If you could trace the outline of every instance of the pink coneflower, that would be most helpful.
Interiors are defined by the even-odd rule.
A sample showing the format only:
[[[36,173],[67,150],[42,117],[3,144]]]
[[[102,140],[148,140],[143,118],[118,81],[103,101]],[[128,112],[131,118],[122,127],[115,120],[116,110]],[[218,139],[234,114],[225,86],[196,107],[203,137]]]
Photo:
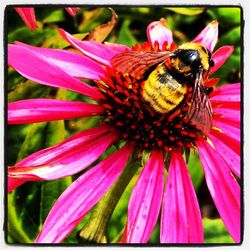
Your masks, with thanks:
[[[67,89],[84,95],[98,102],[93,104],[79,102],[47,99],[31,99],[8,103],[8,124],[21,124],[90,116],[103,116],[102,123],[97,127],[80,132],[70,137],[58,145],[33,153],[9,169],[8,187],[10,191],[27,181],[53,180],[78,173],[94,162],[113,144],[123,141],[125,145],[82,175],[67,188],[58,199],[51,210],[35,242],[57,243],[62,241],[79,223],[90,210],[107,191],[122,172],[131,154],[150,150],[150,155],[138,178],[129,201],[127,222],[122,239],[122,243],[147,243],[161,211],[161,222],[160,239],[161,243],[203,243],[204,239],[201,215],[198,202],[186,164],[182,154],[186,149],[198,150],[208,188],[220,215],[235,242],[240,242],[240,187],[234,176],[240,177],[240,83],[234,83],[215,88],[209,95],[213,111],[213,127],[206,135],[194,127],[186,117],[187,107],[186,103],[181,104],[175,114],[160,115],[149,110],[141,95],[143,80],[137,80],[130,75],[118,72],[112,67],[111,59],[119,54],[132,49],[123,45],[109,43],[105,44],[78,40],[64,30],[60,30],[61,35],[76,49],[80,51],[82,55],[62,50],[35,47],[18,42],[8,47],[8,64],[25,77],[41,84]],[[149,42],[134,46],[132,50],[161,51],[171,49],[173,41],[172,32],[166,28],[162,21],[150,23],[147,32]],[[214,20],[192,41],[203,44],[212,52],[218,36],[218,22]],[[223,46],[211,55],[215,65],[209,71],[209,76],[222,66],[233,51],[233,46]],[[204,86],[213,86],[219,79],[209,78],[204,80]],[[96,87],[91,86],[79,79],[90,79],[96,83]],[[164,188],[164,166],[168,172],[166,183]]]
[[[36,30],[38,27],[36,20],[34,8],[15,8],[15,9],[23,20],[29,29],[32,31]],[[66,8],[65,7],[66,11],[72,16],[75,16],[77,11],[78,11],[81,9],[77,7],[73,8],[68,8],[70,7]]]

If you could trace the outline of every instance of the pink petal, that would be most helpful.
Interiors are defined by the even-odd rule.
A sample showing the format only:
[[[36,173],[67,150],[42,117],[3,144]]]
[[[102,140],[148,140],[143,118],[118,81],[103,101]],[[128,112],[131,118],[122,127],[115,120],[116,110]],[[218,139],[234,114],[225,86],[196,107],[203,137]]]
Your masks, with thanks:
[[[209,96],[211,101],[213,102],[217,101],[226,102],[240,102],[241,100],[240,87],[240,83],[233,83],[235,84],[230,84],[224,85],[213,90],[213,91]]]
[[[241,116],[240,107],[240,103],[236,102],[231,102],[233,103],[227,102],[215,102],[217,103],[211,102],[213,107],[213,112],[220,115],[224,117],[240,124],[240,118],[241,120],[240,114]]]
[[[212,52],[217,42],[218,38],[218,24],[217,20],[214,20],[205,27],[193,41],[193,42],[198,43],[200,43],[204,45]]]
[[[87,167],[100,157],[109,146],[118,139],[117,133],[114,131],[109,131],[107,126],[103,126],[81,132],[69,138],[61,143],[49,148],[38,151],[25,158],[12,167],[9,167],[8,176],[14,178],[28,181],[45,180],[52,180],[75,174],[81,171]]]
[[[239,118],[238,117],[234,118],[230,118],[232,117],[228,116],[229,117],[221,115],[216,113],[215,114],[214,112],[213,117],[214,124],[219,124],[224,123],[225,130],[228,127],[232,127],[232,129],[228,129],[233,131],[235,128],[238,132],[235,134],[239,134],[237,133],[241,131],[239,131],[237,130],[240,130],[241,126],[241,122]],[[236,111],[235,114],[237,114]]]
[[[8,64],[25,77],[33,81],[38,82],[45,85],[56,87],[63,88],[77,92],[90,97],[95,100],[97,100],[102,97],[102,96],[99,90],[85,83],[80,81],[69,75],[64,71],[54,64],[49,61],[46,57],[27,48],[15,45],[8,45]]]
[[[172,154],[168,176],[166,189],[163,202],[162,211],[161,226],[160,239],[161,243],[200,243],[204,242],[203,229],[202,224],[202,220],[198,202],[192,182],[186,165],[180,152],[176,151],[178,152]]]
[[[216,150],[211,147],[206,141],[202,142],[197,142],[196,144],[198,148],[206,179],[207,185],[216,206],[225,225],[235,242],[240,242],[241,237],[240,228],[241,230],[240,223],[240,187],[239,185],[231,173],[227,165]]]
[[[8,192],[11,192],[12,191],[23,184],[24,183],[27,181],[19,179],[8,177],[7,183],[8,187]]]
[[[51,210],[45,222],[42,230],[35,241],[38,243],[56,243],[60,242],[73,230],[89,211],[107,191],[118,177],[126,164],[133,149],[131,145],[128,144],[121,149],[108,157],[76,180],[62,193]]]
[[[122,52],[130,50],[130,48],[128,46],[121,44],[112,43],[108,42],[103,43],[109,48],[119,53],[123,53]]]
[[[241,107],[240,109],[241,93],[240,84],[238,83],[232,84],[224,85],[215,89],[210,95],[210,100],[213,107],[214,115],[214,124],[219,128],[223,129],[224,133],[228,130],[230,136],[236,138],[234,139],[239,140],[240,130],[240,117]]]
[[[213,62],[214,60],[214,65],[211,69],[209,73],[209,75],[213,74],[214,73],[221,67],[230,56],[233,52],[234,51],[234,47],[232,46],[225,46],[221,47],[213,53],[212,58]]]
[[[217,128],[225,134],[226,134],[237,141],[240,141],[240,136],[241,132],[240,127],[240,123],[235,121],[236,120],[231,120],[227,118],[223,117],[215,117],[213,121],[213,125],[216,129]]]
[[[74,7],[76,8],[65,8],[68,13],[72,16],[75,16],[77,11],[81,10],[80,9],[79,7]]]
[[[236,103],[236,101],[239,105],[240,104],[241,98],[241,97],[240,93],[236,93],[236,92],[230,95],[229,93],[224,93],[220,95],[212,96],[210,99],[211,103],[215,103],[215,105],[218,101],[219,104],[228,103]]]
[[[82,117],[92,116],[100,114],[104,111],[103,107],[98,105],[80,102],[69,101],[63,100],[58,100],[41,98],[39,99],[33,99],[23,100],[11,103],[8,104],[8,124],[24,124],[28,123],[41,122],[55,120],[69,119],[73,118]]]
[[[43,56],[49,61],[53,64],[57,66],[68,74],[74,77],[84,78],[94,80],[100,80],[100,76],[104,76],[104,69],[99,65],[88,57],[81,55],[68,51],[56,49],[47,48],[43,48],[32,46],[29,45],[21,42],[16,41],[15,44],[26,48],[29,49],[35,53],[39,53]]]
[[[164,163],[162,153],[158,151],[153,151],[148,161],[144,167],[133,190],[129,203],[127,224],[126,226],[125,233],[122,240],[123,243],[146,243],[149,239],[150,236],[157,221],[160,209],[164,185]]]
[[[148,40],[153,46],[156,41],[159,43],[161,49],[165,41],[169,45],[171,45],[173,42],[173,36],[172,31],[165,26],[165,19],[161,19],[160,21],[156,21],[149,24],[146,31],[147,33]]]
[[[96,42],[92,41],[82,41],[74,37],[67,32],[62,29],[58,29],[63,38],[69,42],[72,46],[79,50],[85,55],[91,58],[96,61],[105,65],[110,66],[110,62],[111,58],[115,56],[117,53],[117,51],[113,50],[101,43]]]
[[[15,8],[15,9],[23,20],[30,30],[33,31],[37,29],[38,27],[37,22],[36,24],[36,19],[35,15],[34,8]]]
[[[227,135],[216,130],[211,130],[208,137],[211,140],[217,151],[221,156],[227,163],[232,171],[239,177],[240,177],[240,161],[241,163],[240,152],[241,144],[240,142],[235,140]]]

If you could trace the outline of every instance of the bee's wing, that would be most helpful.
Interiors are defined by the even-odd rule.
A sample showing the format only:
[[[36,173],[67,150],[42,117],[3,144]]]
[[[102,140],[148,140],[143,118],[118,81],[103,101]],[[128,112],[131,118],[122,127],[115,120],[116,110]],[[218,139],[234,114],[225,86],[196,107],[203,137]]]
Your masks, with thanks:
[[[210,130],[212,126],[213,117],[212,116],[213,112],[211,104],[209,99],[201,82],[202,77],[198,77],[196,81],[193,94],[191,107],[190,108],[188,112],[188,116],[195,127],[200,130],[205,134],[207,134]]]
[[[166,51],[164,52],[157,52],[135,51],[128,51],[122,53],[115,56],[111,59],[111,64],[117,71],[122,73],[123,74],[128,74],[137,79],[141,79],[146,71],[151,67],[163,61],[169,57],[171,55],[173,55],[173,52]]]

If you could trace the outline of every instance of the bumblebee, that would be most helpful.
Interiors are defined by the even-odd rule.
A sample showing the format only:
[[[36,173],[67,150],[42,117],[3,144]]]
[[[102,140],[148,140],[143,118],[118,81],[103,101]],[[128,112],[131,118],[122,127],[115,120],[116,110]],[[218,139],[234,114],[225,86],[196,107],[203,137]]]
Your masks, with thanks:
[[[145,80],[142,90],[142,96],[145,101],[149,103],[152,108],[157,112],[163,114],[168,114],[178,106],[184,99],[187,93],[187,82],[192,82],[193,88],[191,103],[187,116],[195,127],[200,130],[205,134],[209,132],[212,126],[212,109],[211,104],[207,95],[206,88],[203,84],[203,75],[208,72],[214,63],[211,59],[211,53],[206,47],[201,44],[189,42],[191,43],[185,43],[175,50],[171,51],[157,52],[135,51],[127,51],[117,55],[111,60],[112,66],[120,73],[130,75],[138,80]]]

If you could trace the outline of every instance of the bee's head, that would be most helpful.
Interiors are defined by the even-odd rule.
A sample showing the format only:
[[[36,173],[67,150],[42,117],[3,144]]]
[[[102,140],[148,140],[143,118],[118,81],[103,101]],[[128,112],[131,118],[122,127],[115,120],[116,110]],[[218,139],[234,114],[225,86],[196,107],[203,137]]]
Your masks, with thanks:
[[[180,46],[176,51],[176,56],[180,61],[180,62],[183,66],[183,68],[190,69],[190,72],[200,72],[209,71],[210,67],[211,67],[215,64],[214,63],[211,59],[211,54],[210,52],[204,45],[190,42],[191,43],[185,43]]]

